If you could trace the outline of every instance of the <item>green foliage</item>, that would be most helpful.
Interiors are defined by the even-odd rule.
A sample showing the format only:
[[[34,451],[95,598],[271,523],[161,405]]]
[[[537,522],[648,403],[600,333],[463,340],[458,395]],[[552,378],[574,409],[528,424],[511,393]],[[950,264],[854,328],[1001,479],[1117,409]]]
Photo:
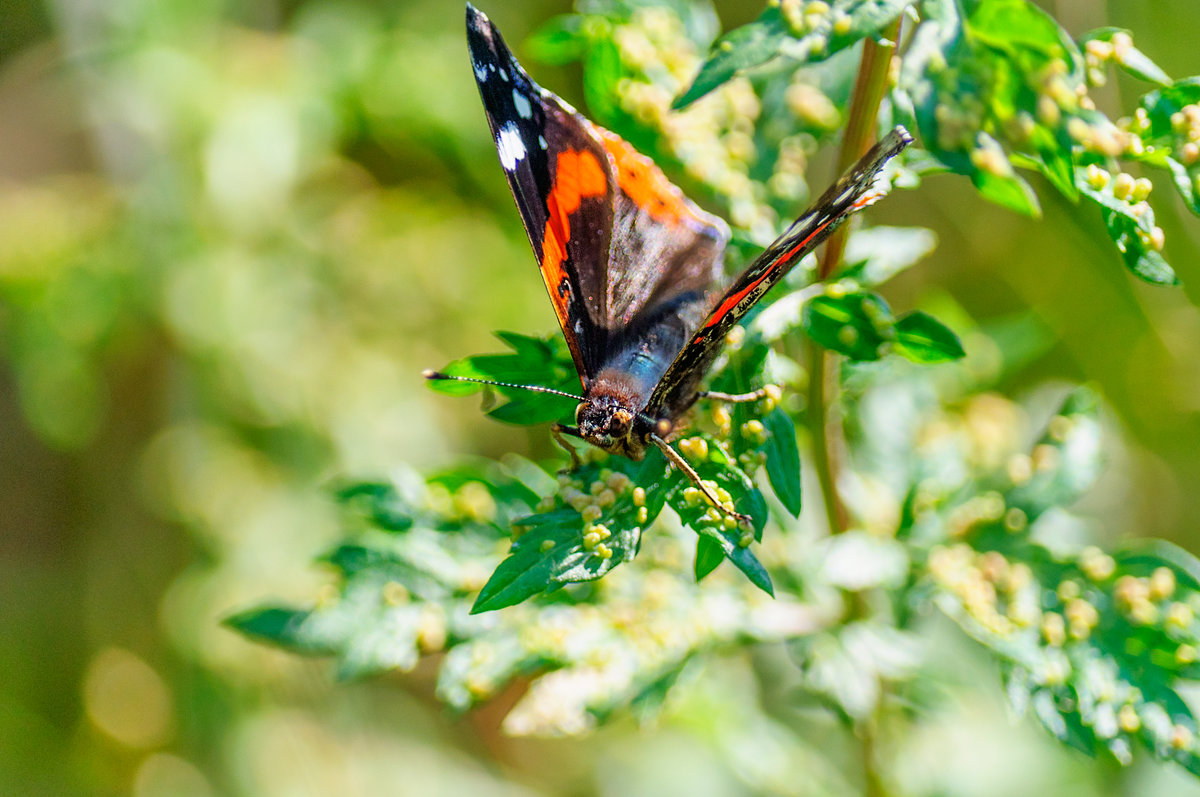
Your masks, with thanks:
[[[1004,369],[1016,370],[1045,344],[1022,320],[988,338],[959,317],[951,328],[921,309],[894,315],[883,295],[887,281],[932,251],[935,236],[923,228],[866,228],[850,236],[843,264],[823,283],[801,267],[733,334],[707,381],[712,391],[734,394],[774,386],[755,403],[697,402],[673,444],[725,507],[753,518],[742,526],[652,448],[640,463],[579,446],[569,467],[510,458],[421,477],[352,485],[339,492],[357,528],[326,560],[337,576],[331,593],[308,608],[269,606],[235,615],[228,623],[245,634],[303,654],[336,657],[342,677],[415,668],[423,656],[438,656],[438,695],[463,710],[514,684],[529,688],[505,724],[513,732],[579,733],[625,709],[645,718],[662,706],[689,662],[746,641],[785,643],[799,661],[802,691],[858,734],[902,713],[897,695],[921,675],[930,640],[921,617],[936,606],[996,658],[1008,696],[1067,745],[1128,764],[1136,747],[1198,773],[1197,725],[1179,693],[1197,669],[1200,561],[1165,545],[1137,545],[1107,554],[1096,545],[1056,539],[1056,530],[1103,471],[1101,400],[1088,389],[1072,391],[1031,447],[1017,406],[985,391]],[[1148,198],[1154,184],[1119,171],[1122,160],[1167,169],[1195,212],[1200,89],[1193,79],[1173,82],[1118,29],[1097,30],[1075,43],[1049,15],[1024,0],[774,2],[753,22],[717,38],[711,9],[701,4],[597,0],[535,33],[528,51],[552,63],[582,62],[589,113],[649,154],[689,190],[727,209],[741,255],[776,234],[807,195],[806,159],[842,125],[854,76],[834,54],[881,35],[910,7],[916,16],[881,123],[913,124],[924,147],[895,168],[895,182],[908,186],[939,170],[967,176],[984,198],[1029,217],[1041,214],[1032,173],[1069,199],[1096,208],[1126,267],[1148,283],[1175,283]],[[844,501],[852,526],[815,539],[801,532],[801,391],[808,377],[798,356],[813,345],[845,357],[839,409],[847,428]],[[577,391],[579,384],[563,342],[501,332],[509,352],[458,359],[447,374]],[[433,388],[454,396],[485,392],[489,416],[508,423],[533,424],[570,418],[569,399],[499,387],[435,381]],[[1112,122],[1088,95],[1110,63],[1155,86],[1131,118]]]
[[[633,463],[623,458],[611,458],[603,469],[596,463],[581,466],[560,481],[563,496],[541,512],[518,521],[509,555],[498,567],[478,595],[472,612],[488,611],[514,605],[534,595],[554,590],[565,584],[596,580],[619,564],[632,561],[640,545],[643,529],[656,519],[664,504],[663,490],[635,493],[635,485],[662,483],[666,475],[666,463],[660,452],[652,451],[642,463]],[[583,487],[592,488],[585,495]]]
[[[965,353],[956,335],[942,323],[923,311],[913,311],[898,319],[895,324],[895,347],[897,352],[914,362],[925,363],[945,362],[961,358]]]
[[[545,339],[535,338],[511,332],[498,332],[497,337],[512,349],[511,353],[474,356],[455,361],[447,365],[442,372],[448,375],[510,383],[539,385],[566,392],[578,392],[579,384],[564,340],[557,336]],[[486,386],[476,383],[447,380],[436,380],[429,383],[432,389],[448,395],[465,395],[496,390],[508,401],[488,410],[488,415],[502,422],[524,425],[570,419],[562,397],[513,388]]]
[[[636,556],[644,531],[668,504],[684,524],[711,541],[759,588],[771,593],[771,580],[748,546],[761,537],[767,514],[767,503],[749,475],[765,465],[769,480],[783,505],[796,515],[800,507],[799,458],[792,421],[769,396],[753,407],[715,408],[711,432],[690,433],[677,444],[703,479],[736,511],[754,517],[754,529],[741,529],[735,520],[713,506],[687,478],[667,466],[666,458],[654,448],[638,464],[621,457],[608,457],[585,446],[580,464],[559,473],[559,492],[537,503],[537,514],[517,520],[512,549],[481,591],[472,611],[487,611],[507,607],[568,584],[595,580]],[[511,355],[471,357],[447,367],[464,374],[529,374],[541,370],[552,375],[571,366],[564,349],[555,353],[552,343],[501,333],[502,340],[519,343]],[[745,343],[729,355],[712,380],[715,388],[740,392],[752,390],[761,379],[768,346],[738,330]],[[559,414],[570,411],[570,400],[551,396],[559,404]]]
[[[882,296],[872,293],[843,293],[836,285],[834,290],[813,298],[804,308],[802,321],[805,332],[814,342],[857,361],[877,360],[890,348],[914,362],[935,363],[961,358],[965,353],[958,339],[952,331],[927,313],[915,311],[895,319]]]
[[[1200,78],[1188,78],[1144,96],[1134,119],[1145,146],[1141,158],[1145,162],[1158,166],[1166,166],[1172,173],[1177,189],[1193,213],[1200,213],[1200,140],[1200,88]]]
[[[783,2],[770,5],[757,20],[721,36],[714,44],[708,58],[691,85],[672,105],[676,109],[686,107],[734,77],[779,58],[785,58],[799,64],[821,61],[868,37],[875,36],[894,21],[914,0],[834,0],[821,9],[798,2]]]

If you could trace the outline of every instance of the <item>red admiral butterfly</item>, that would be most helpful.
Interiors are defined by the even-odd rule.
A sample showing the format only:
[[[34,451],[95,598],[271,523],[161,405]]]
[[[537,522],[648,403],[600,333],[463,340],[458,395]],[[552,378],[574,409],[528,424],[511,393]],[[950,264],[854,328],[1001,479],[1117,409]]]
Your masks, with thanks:
[[[701,396],[736,402],[762,398],[763,391],[739,395],[701,393],[698,388],[732,326],[801,259],[821,243],[845,218],[883,196],[889,187],[877,179],[884,164],[912,141],[903,127],[892,130],[721,293],[723,253],[730,236],[726,223],[691,203],[654,164],[618,136],[590,122],[560,98],[531,81],[488,18],[468,3],[466,13],[467,36],[473,68],[497,150],[580,379],[582,397],[538,386],[495,384],[563,395],[577,400],[576,427],[555,424],[554,435],[574,435],[604,450],[640,460],[650,444],[657,447],[720,508],[722,503],[667,441],[684,414]],[[425,378],[483,381],[426,371]]]

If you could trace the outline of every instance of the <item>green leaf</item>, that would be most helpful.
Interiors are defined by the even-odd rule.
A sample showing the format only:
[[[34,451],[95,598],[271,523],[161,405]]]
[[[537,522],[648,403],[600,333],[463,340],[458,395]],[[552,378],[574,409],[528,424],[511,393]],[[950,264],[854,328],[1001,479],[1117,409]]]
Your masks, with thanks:
[[[856,360],[877,360],[882,356],[881,345],[894,339],[893,319],[889,308],[882,298],[875,294],[859,292],[840,296],[828,294],[812,298],[804,307],[802,314],[802,326],[810,338],[818,344]]]
[[[1177,126],[1175,122],[1184,107],[1200,102],[1200,77],[1191,77],[1176,82],[1165,88],[1151,92],[1143,97],[1140,104],[1146,115],[1147,125],[1140,133],[1147,150],[1142,160],[1152,165],[1169,168],[1178,191],[1194,214],[1200,215],[1200,197],[1196,188],[1200,183],[1200,159],[1184,155],[1185,148],[1195,143],[1191,141],[1188,126]]]
[[[1027,0],[986,0],[977,4],[967,20],[973,37],[990,46],[1014,54],[1021,49],[1032,49],[1052,58],[1067,56],[1075,49],[1068,36],[1052,17]]]
[[[571,393],[579,391],[579,384],[572,361],[560,336],[538,338],[510,332],[498,332],[496,336],[510,347],[512,353],[478,355],[454,361],[441,370],[448,375],[522,385],[535,385]],[[528,425],[570,419],[573,407],[569,398],[512,387],[497,387],[453,380],[430,380],[427,384],[435,391],[450,395],[468,395],[483,391],[493,391],[507,398],[507,402],[488,411],[489,416],[502,422],[520,425]]]
[[[619,51],[616,44],[610,38],[592,39],[584,58],[584,68],[588,78],[584,83],[584,95],[592,117],[605,120],[613,119],[619,111],[619,100],[614,91],[622,76],[622,65]]]
[[[735,531],[730,531],[705,525],[698,530],[699,534],[715,543],[729,560],[749,579],[752,584],[774,598],[773,584],[767,571],[748,546],[742,545],[739,540],[741,536]]]
[[[699,582],[719,566],[725,559],[725,553],[719,542],[706,535],[700,535],[697,539],[697,544],[694,565],[694,572],[695,580]]]
[[[305,623],[311,612],[278,607],[260,607],[235,614],[225,619],[224,624],[248,637],[299,653],[311,655],[333,655],[337,647],[317,641],[308,639],[304,631]]]
[[[1074,555],[1057,554],[1032,545],[1010,560],[990,550],[969,551],[964,544],[930,562],[933,579],[943,591],[937,600],[940,606],[1003,661],[1006,692],[1017,710],[1031,710],[1056,739],[1089,755],[1110,754],[1123,764],[1130,763],[1133,744],[1140,744],[1160,759],[1174,761],[1194,772],[1200,769],[1195,740],[1196,720],[1178,692],[1184,679],[1194,679],[1198,637],[1193,607],[1199,599],[1200,561],[1175,547],[1135,545],[1111,557],[1092,546]],[[994,587],[991,601],[972,599],[968,585],[977,577]]]
[[[1076,177],[1082,196],[1101,206],[1101,213],[1107,231],[1117,248],[1127,269],[1146,282],[1159,285],[1176,285],[1179,281],[1173,270],[1152,244],[1155,226],[1155,217],[1152,209],[1146,202],[1131,204],[1114,196],[1111,184],[1101,189],[1093,188],[1082,175],[1082,169]]]
[[[761,418],[768,437],[765,446],[767,456],[765,466],[769,482],[776,496],[787,510],[795,517],[799,516],[802,505],[802,496],[800,476],[800,461],[795,430],[792,420],[783,410],[777,408]]]
[[[1124,48],[1123,56],[1112,59],[1119,67],[1135,78],[1163,86],[1168,86],[1172,83],[1171,79],[1163,70],[1141,51],[1134,46]],[[1120,34],[1130,37],[1130,32],[1121,28],[1111,27],[1106,27],[1088,32],[1081,37],[1080,41],[1083,45],[1090,41],[1099,41],[1111,43],[1115,35]]]
[[[806,14],[801,18],[788,20],[790,37],[781,48],[782,54],[801,63],[810,63],[823,60],[855,44],[865,38],[878,35],[900,15],[915,0],[832,0],[828,14]]]
[[[378,482],[364,482],[349,485],[338,490],[335,495],[339,501],[347,505],[363,507],[377,526],[392,531],[405,531],[412,527],[418,512],[400,495],[394,484]]]
[[[673,104],[674,109],[683,108],[738,75],[782,56],[801,64],[822,61],[867,37],[876,35],[894,21],[913,0],[833,0],[826,12],[788,17],[786,9],[778,5],[770,5],[757,20],[727,33],[715,42],[704,65],[690,87]]]
[[[513,544],[510,554],[496,569],[483,588],[471,610],[472,614],[513,606],[533,596],[547,592],[565,583],[598,579],[622,562],[632,560],[640,539],[640,529],[636,527],[619,531],[605,542],[613,552],[611,558],[605,558],[585,548],[583,543],[582,520],[576,515],[560,523],[548,522],[540,525]]]
[[[965,354],[960,341],[953,331],[931,316],[921,311],[913,311],[898,319],[895,325],[896,333],[895,350],[906,358],[918,363],[933,363],[950,361],[962,358]]]
[[[780,46],[789,36],[779,7],[768,7],[758,19],[724,34],[714,42],[708,57],[690,87],[672,103],[672,108],[676,110],[683,108],[727,82],[743,71],[762,65],[778,56]]]
[[[764,498],[747,475],[724,455],[718,443],[712,438],[702,437],[706,442],[708,457],[693,465],[701,478],[712,483],[718,492],[725,490],[736,511],[750,516],[754,522],[753,530],[743,529],[728,516],[715,508],[687,478],[679,478],[667,495],[667,502],[676,511],[684,525],[692,528],[698,534],[709,538],[738,569],[742,571],[753,584],[769,594],[774,594],[770,576],[750,549],[750,544],[761,535],[768,509]],[[680,446],[687,451],[687,443]]]
[[[972,182],[984,198],[1001,206],[1032,218],[1041,218],[1041,210],[1037,195],[1029,184],[1017,174],[1001,175],[975,169],[970,175]]]
[[[866,286],[877,286],[928,256],[937,246],[937,237],[933,231],[920,227],[902,227],[880,226],[855,230],[848,240],[843,261],[854,265],[842,272],[841,277],[855,280]]]
[[[666,498],[662,488],[667,464],[659,451],[653,449],[640,464],[621,457],[613,457],[605,461],[605,468],[595,463],[586,464],[570,474],[581,487],[598,483],[604,487],[603,472],[624,474],[624,486],[618,489],[609,488],[613,495],[594,522],[585,522],[580,513],[562,503],[555,509],[526,518],[519,523],[530,529],[513,542],[509,555],[496,569],[482,589],[471,610],[473,614],[512,606],[533,596],[550,592],[566,584],[590,581],[600,578],[618,565],[632,560],[637,552],[643,531],[658,515]],[[641,507],[635,503],[634,486],[644,485],[646,497]],[[555,501],[566,501],[561,493]]]
[[[524,49],[533,60],[548,64],[560,65],[575,62],[582,58],[586,50],[587,38],[583,30],[584,18],[576,13],[553,17],[524,41]]]
[[[1189,167],[1170,156],[1164,156],[1165,161],[1172,174],[1173,180],[1177,190],[1190,210],[1195,214],[1200,215],[1200,192],[1197,191],[1197,187],[1200,183],[1200,160]]]

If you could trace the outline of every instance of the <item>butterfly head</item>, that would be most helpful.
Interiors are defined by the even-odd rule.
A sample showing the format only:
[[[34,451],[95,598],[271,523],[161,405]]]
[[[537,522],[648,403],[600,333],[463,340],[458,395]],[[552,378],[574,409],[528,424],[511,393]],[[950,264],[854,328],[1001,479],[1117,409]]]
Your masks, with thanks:
[[[610,452],[625,453],[629,447],[636,417],[635,412],[621,404],[619,400],[610,396],[602,396],[587,399],[579,404],[576,411],[576,421],[580,435],[591,444]]]

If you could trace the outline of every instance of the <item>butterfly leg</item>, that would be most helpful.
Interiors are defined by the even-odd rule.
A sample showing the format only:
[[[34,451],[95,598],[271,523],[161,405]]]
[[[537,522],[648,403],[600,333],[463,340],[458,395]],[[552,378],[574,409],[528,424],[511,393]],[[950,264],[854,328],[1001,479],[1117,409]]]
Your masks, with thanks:
[[[768,385],[757,390],[738,394],[734,394],[712,391],[702,391],[697,394],[697,399],[707,399],[732,403],[744,403],[756,401],[769,397],[777,401],[782,393],[777,385]]]
[[[665,454],[669,462],[686,475],[696,488],[700,490],[714,507],[741,523],[752,524],[754,520],[748,515],[739,513],[724,505],[712,489],[680,454],[661,437],[653,433],[649,435],[649,440]]]
[[[583,440],[577,427],[568,426],[560,423],[554,423],[551,428],[551,434],[557,444],[567,452],[571,459],[571,469],[578,469],[582,464],[574,447],[566,442],[565,436],[570,436]]]

